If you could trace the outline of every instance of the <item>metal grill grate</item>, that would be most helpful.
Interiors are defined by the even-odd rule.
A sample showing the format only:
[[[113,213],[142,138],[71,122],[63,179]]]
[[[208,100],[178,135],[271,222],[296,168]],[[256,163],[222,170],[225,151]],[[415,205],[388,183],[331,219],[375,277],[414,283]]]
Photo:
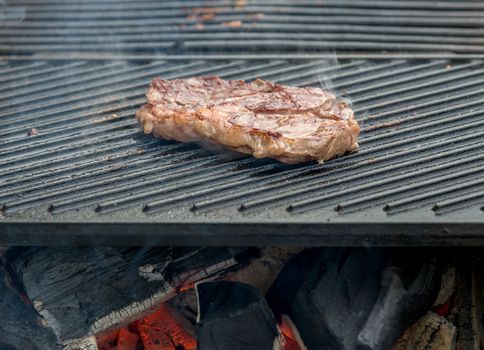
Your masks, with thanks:
[[[335,65],[327,61],[301,60],[254,60],[206,61],[201,60],[156,62],[138,64],[123,62],[102,63],[79,61],[56,63],[48,62],[0,63],[0,242],[11,243],[79,242],[142,243],[153,237],[166,244],[272,244],[276,243],[321,244],[389,243],[466,244],[480,239],[484,200],[484,116],[484,63],[480,61],[409,60],[347,60]],[[257,77],[297,86],[326,84],[351,100],[362,129],[359,152],[326,163],[289,166],[274,161],[210,153],[194,145],[162,141],[143,135],[134,118],[134,112],[145,101],[144,92],[154,75],[169,78],[215,74],[228,79],[253,79]],[[418,233],[407,228],[418,223]],[[78,227],[67,234],[71,222]]]
[[[95,58],[102,52],[121,54],[142,53],[186,54],[192,52],[317,52],[335,49],[340,52],[429,52],[484,53],[484,4],[479,1],[332,0],[316,1],[233,0],[211,1],[117,1],[111,0],[93,1],[16,0],[1,8],[0,49],[3,53],[27,55],[35,53],[92,53]]]

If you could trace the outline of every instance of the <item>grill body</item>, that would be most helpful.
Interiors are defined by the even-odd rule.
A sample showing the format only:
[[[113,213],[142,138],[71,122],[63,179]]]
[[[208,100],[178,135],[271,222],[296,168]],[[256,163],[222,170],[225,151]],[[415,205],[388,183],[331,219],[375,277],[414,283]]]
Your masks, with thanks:
[[[13,21],[22,12],[26,19],[0,30],[5,59],[0,66],[0,244],[90,244],[259,245],[282,244],[323,245],[452,245],[482,244],[484,197],[484,116],[484,61],[460,58],[460,52],[481,52],[464,39],[479,36],[481,9],[478,2],[440,2],[436,8],[431,2],[329,1],[324,7],[309,1],[275,8],[271,1],[250,3],[240,7],[221,1],[218,10],[196,2],[143,2],[144,10],[132,9],[132,2],[64,3],[24,1],[7,8],[6,18]],[[266,159],[260,160],[225,152],[214,154],[195,145],[158,140],[143,134],[133,115],[146,99],[144,94],[152,77],[179,78],[214,74],[226,79],[268,79],[287,85],[327,87],[351,103],[362,129],[359,152],[318,165],[313,163],[290,166]],[[422,44],[438,36],[443,47],[426,46],[425,52],[452,52],[453,59],[418,58],[392,59],[384,58],[362,59],[350,57],[362,48],[374,56],[384,47],[372,47],[370,32],[383,29],[394,48],[406,49],[398,30],[401,25],[411,37],[405,39]],[[327,30],[334,49],[346,52],[345,59],[304,57],[294,43],[301,42],[305,52],[315,52],[313,45],[300,40],[312,34],[319,46],[325,44],[320,30]],[[281,58],[264,58],[263,42],[278,43],[277,35],[299,23],[306,31],[296,32],[290,45],[277,45]],[[253,26],[227,27],[221,23],[259,14]],[[363,32],[359,45],[348,44],[340,35],[355,36],[355,31]],[[196,52],[192,40],[209,52]],[[210,21],[200,19],[209,12],[215,15]],[[353,16],[360,10],[372,19]],[[473,15],[464,23],[461,17],[469,12]],[[254,32],[258,33],[255,45],[250,39]],[[186,27],[203,22],[204,27]],[[211,36],[212,44],[201,44]],[[160,15],[165,21],[153,23]],[[424,28],[421,21],[431,18]]]

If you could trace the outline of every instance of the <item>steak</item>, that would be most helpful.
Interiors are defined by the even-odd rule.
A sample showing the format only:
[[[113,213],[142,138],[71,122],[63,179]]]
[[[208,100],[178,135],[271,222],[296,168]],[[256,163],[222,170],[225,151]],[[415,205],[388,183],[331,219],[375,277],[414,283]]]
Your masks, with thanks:
[[[258,79],[250,83],[239,80],[223,80],[217,77],[198,77],[186,79],[164,80],[156,78],[152,82],[147,95],[148,102],[136,112],[136,116],[146,134],[152,134],[156,137],[184,142],[204,142],[221,145],[229,149],[252,155],[257,158],[269,157],[291,164],[314,160],[322,162],[358,148],[357,140],[360,129],[352,111],[345,102],[337,101],[333,93],[317,88],[307,87],[289,87]]]

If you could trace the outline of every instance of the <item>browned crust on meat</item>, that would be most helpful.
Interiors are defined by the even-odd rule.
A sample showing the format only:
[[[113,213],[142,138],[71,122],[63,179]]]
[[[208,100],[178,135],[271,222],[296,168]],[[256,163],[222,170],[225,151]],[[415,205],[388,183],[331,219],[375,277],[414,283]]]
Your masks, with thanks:
[[[258,158],[270,157],[286,163],[296,163],[314,160],[322,162],[358,148],[357,139],[360,130],[358,124],[354,119],[352,110],[343,102],[336,102],[333,94],[320,89],[287,87],[260,80],[250,83],[239,81],[225,81],[215,77],[205,77],[171,81],[158,79],[154,80],[148,93],[149,102],[137,111],[136,116],[142,125],[145,133],[161,138],[185,142],[204,141],[222,145],[227,148],[252,155]]]

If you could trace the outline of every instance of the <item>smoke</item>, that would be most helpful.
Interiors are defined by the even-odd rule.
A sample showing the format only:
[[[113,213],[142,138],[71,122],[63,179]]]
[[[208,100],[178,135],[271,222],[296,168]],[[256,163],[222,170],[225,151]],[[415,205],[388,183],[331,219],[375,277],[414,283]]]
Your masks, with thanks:
[[[333,75],[332,71],[336,70],[340,65],[336,55],[336,51],[332,51],[328,56],[322,63],[320,72],[317,73],[317,77],[320,85],[322,89],[334,91],[334,85],[331,79],[331,75]]]
[[[325,90],[331,91],[336,97],[338,101],[345,102],[347,105],[352,106],[352,102],[351,97],[347,95],[346,91],[341,90],[338,85],[334,83],[334,79],[342,72],[342,65],[337,58],[337,54],[335,50],[331,50],[330,52],[324,53],[325,59],[321,63],[320,68],[317,74],[317,79],[321,88]]]

